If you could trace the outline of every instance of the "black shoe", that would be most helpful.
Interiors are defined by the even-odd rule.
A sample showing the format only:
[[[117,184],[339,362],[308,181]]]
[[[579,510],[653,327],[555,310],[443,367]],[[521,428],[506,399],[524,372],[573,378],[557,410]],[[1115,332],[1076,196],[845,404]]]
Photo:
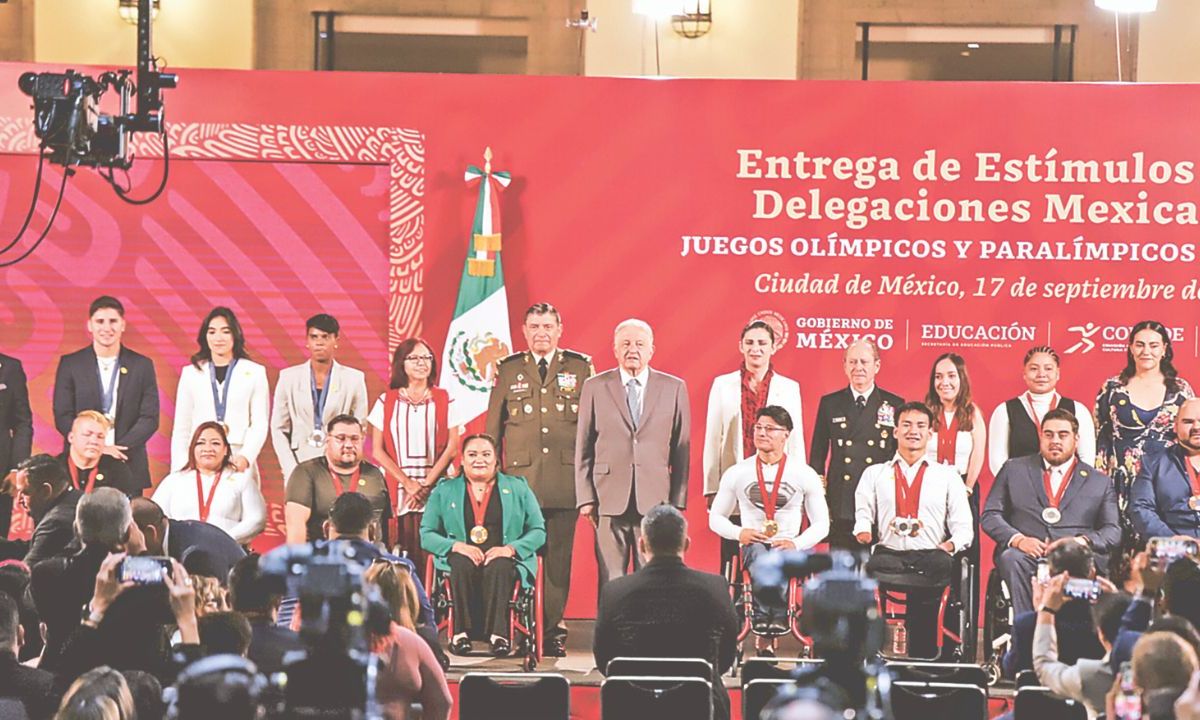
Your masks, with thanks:
[[[490,644],[491,654],[496,657],[507,657],[511,652],[511,646],[509,641],[507,638],[499,637],[494,637]]]
[[[756,647],[756,657],[775,658],[776,656],[776,649],[770,646],[765,646],[763,647]]]
[[[461,636],[451,641],[449,649],[451,653],[460,656],[468,656],[472,651],[472,644],[468,636]]]
[[[544,640],[543,656],[550,657],[561,658],[566,656],[565,643],[565,638],[559,637],[551,637]]]

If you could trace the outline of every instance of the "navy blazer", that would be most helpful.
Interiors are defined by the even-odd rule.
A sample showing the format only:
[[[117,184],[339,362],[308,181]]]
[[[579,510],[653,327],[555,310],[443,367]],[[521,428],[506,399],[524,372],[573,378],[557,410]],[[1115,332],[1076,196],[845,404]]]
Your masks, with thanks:
[[[118,359],[121,374],[118,387],[114,443],[128,448],[126,453],[130,470],[139,490],[151,487],[146,444],[158,429],[160,412],[158,391],[153,362],[145,356],[122,345]],[[78,412],[89,409],[101,411],[101,388],[96,355],[92,345],[61,357],[56,374],[52,404],[56,427],[65,439]]]
[[[1200,513],[1188,507],[1188,501],[1192,494],[1190,479],[1184,465],[1186,461],[1182,448],[1177,444],[1168,449],[1143,456],[1140,470],[1131,487],[1130,513],[1133,526],[1143,538],[1179,535],[1200,537]]]
[[[206,569],[223,582],[227,583],[229,573],[233,566],[246,555],[242,547],[221,528],[198,520],[178,520],[168,519],[168,530],[166,536],[166,554],[184,564],[186,554],[193,549],[203,550],[211,561]]]
[[[1066,537],[1085,536],[1090,542],[1094,553],[1102,559],[1119,544],[1121,537],[1118,506],[1112,479],[1082,461],[1077,461],[1059,507],[1063,517],[1059,523],[1050,526],[1042,518],[1042,511],[1050,505],[1043,483],[1041,455],[1036,454],[1007,460],[996,477],[980,519],[981,528],[995,541],[997,556],[1004,551],[1015,534],[1051,541]]]

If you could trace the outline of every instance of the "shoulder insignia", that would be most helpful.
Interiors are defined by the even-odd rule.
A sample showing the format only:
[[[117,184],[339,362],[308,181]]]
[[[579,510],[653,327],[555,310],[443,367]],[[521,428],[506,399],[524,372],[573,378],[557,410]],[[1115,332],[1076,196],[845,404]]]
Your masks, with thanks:
[[[591,361],[591,357],[585,354],[569,349],[563,349],[562,352],[564,358],[578,360],[590,363]]]
[[[504,364],[519,359],[523,358],[526,354],[523,352],[517,352],[509,355],[505,357],[500,360],[500,364]]]

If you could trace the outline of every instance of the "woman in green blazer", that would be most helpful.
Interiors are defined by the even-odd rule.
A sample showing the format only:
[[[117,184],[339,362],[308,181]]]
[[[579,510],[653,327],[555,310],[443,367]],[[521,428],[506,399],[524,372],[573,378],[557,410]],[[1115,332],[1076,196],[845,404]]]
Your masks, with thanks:
[[[511,652],[508,623],[509,601],[517,578],[528,587],[533,584],[536,572],[536,553],[546,541],[545,524],[537,499],[524,478],[497,472],[497,445],[491,436],[480,434],[467,437],[462,444],[462,475],[441,480],[429,496],[421,526],[421,543],[424,550],[432,555],[436,569],[449,573],[456,633],[449,644],[451,652],[462,655],[470,652],[472,639],[489,641],[492,654],[503,657]]]

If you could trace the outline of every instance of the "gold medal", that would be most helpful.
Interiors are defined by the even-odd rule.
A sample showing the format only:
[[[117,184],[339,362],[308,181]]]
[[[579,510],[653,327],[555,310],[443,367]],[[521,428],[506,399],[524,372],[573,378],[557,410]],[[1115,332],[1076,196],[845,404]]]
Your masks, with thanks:
[[[485,526],[477,525],[472,527],[469,533],[469,537],[472,543],[479,545],[484,544],[488,538],[488,532]]]
[[[769,537],[774,537],[779,531],[779,526],[778,522],[772,519],[767,519],[763,525],[763,534]]]

